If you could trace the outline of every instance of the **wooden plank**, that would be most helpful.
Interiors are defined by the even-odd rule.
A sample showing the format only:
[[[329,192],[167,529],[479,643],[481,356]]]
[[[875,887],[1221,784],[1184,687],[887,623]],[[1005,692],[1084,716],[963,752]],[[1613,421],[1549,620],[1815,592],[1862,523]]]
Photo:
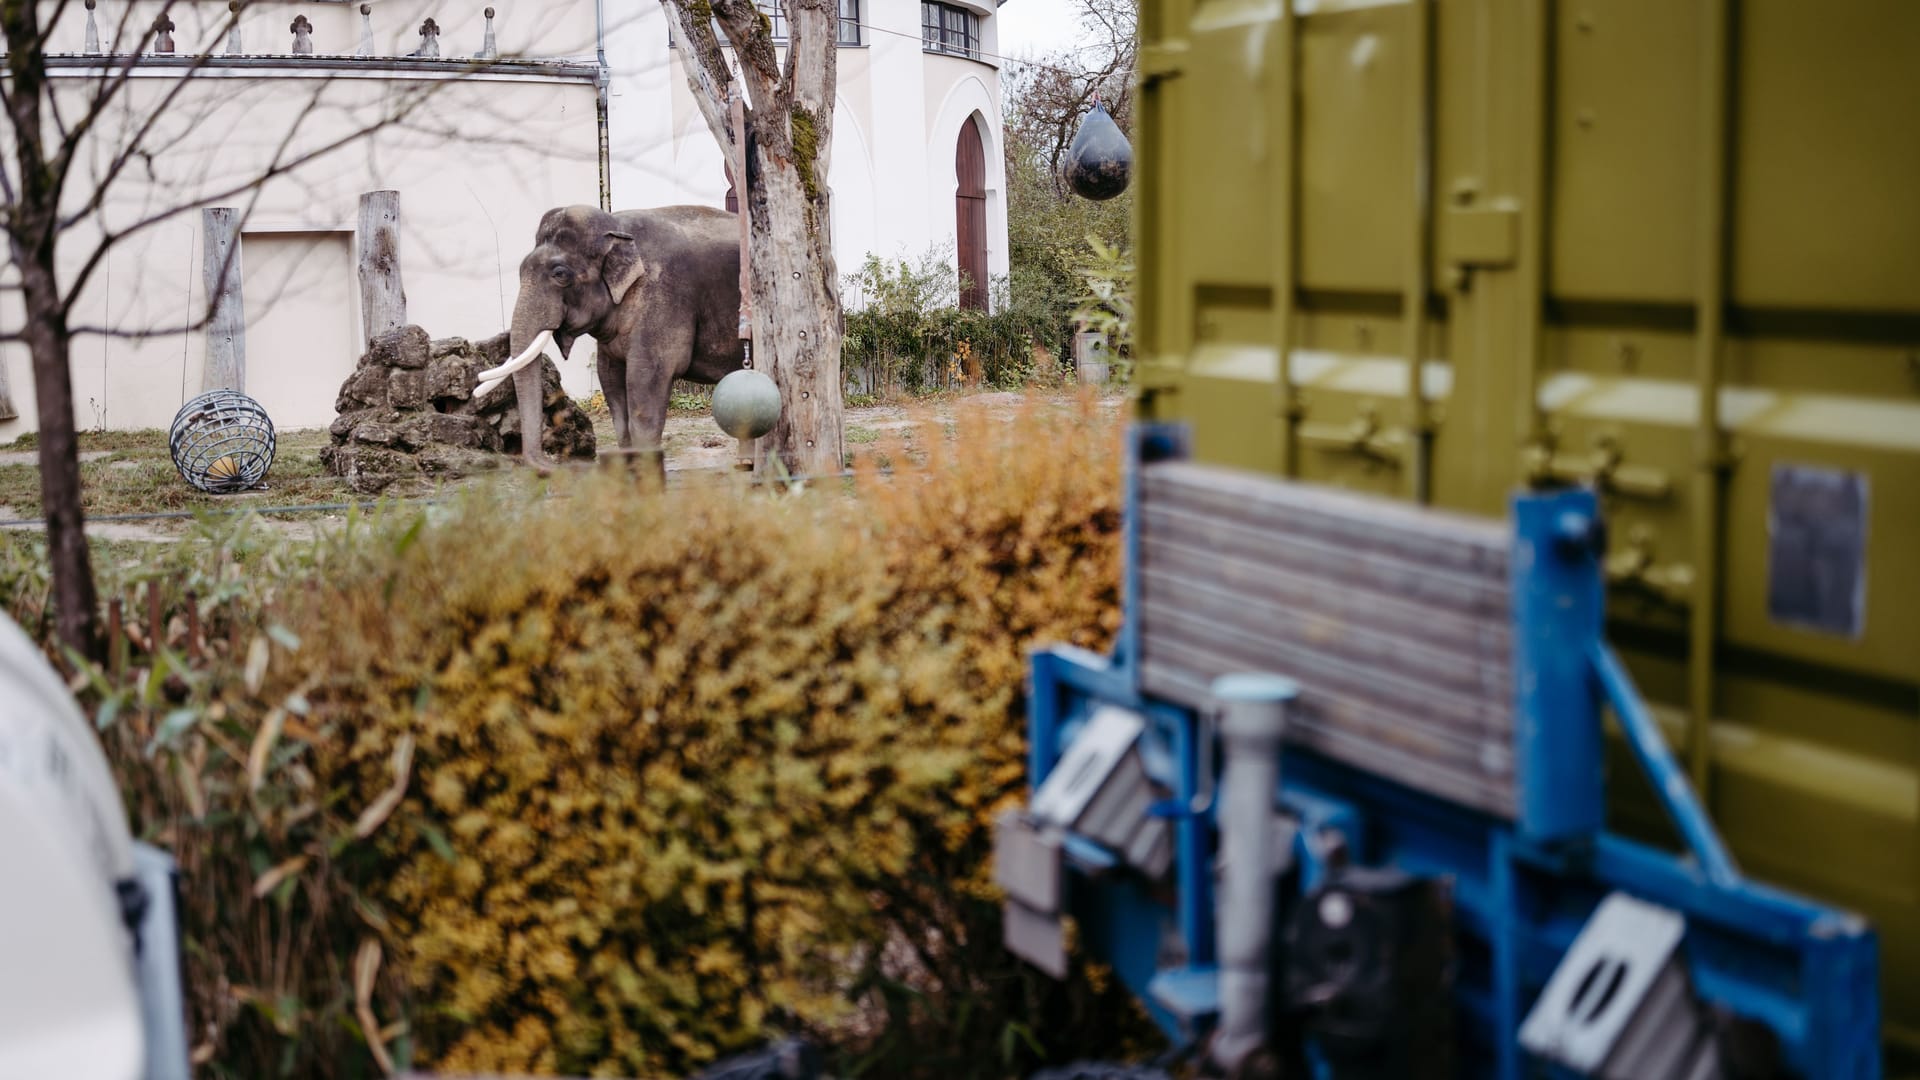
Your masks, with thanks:
[[[1310,648],[1266,638],[1221,625],[1205,616],[1161,609],[1144,617],[1141,647],[1143,659],[1160,657],[1168,647],[1181,646],[1203,660],[1194,671],[1207,679],[1234,671],[1257,670],[1282,675],[1299,683],[1304,696],[1322,694],[1347,698],[1416,723],[1429,723],[1474,739],[1485,735],[1505,740],[1512,738],[1512,707],[1499,699],[1473,698],[1378,668],[1352,664]]]
[[[399,240],[400,207],[398,191],[385,190],[363,193],[360,198],[357,233],[358,265],[364,340],[370,342],[379,335],[407,325],[406,299],[402,279]]]
[[[1417,749],[1422,732],[1404,727],[1368,728],[1346,721],[1329,724],[1320,711],[1304,707],[1288,718],[1287,742],[1453,802],[1504,817],[1513,818],[1516,792],[1510,748],[1484,743],[1477,754],[1454,748],[1438,751]],[[1199,709],[1212,707],[1206,681],[1177,663],[1144,660],[1141,667],[1142,687],[1150,695]],[[1396,733],[1397,738],[1382,738],[1381,731]]]
[[[1501,523],[1349,492],[1274,482],[1271,478],[1217,467],[1172,462],[1153,465],[1142,471],[1143,501],[1149,505],[1177,505],[1234,523],[1271,525],[1286,532],[1367,551],[1398,555],[1453,569],[1506,579],[1511,536]]]
[[[230,207],[210,207],[202,210],[204,239],[203,278],[209,305],[205,334],[207,350],[201,390],[221,389],[246,390],[245,312],[242,285],[243,269],[240,246],[239,211]]]
[[[1140,510],[1144,536],[1150,540],[1164,540],[1198,550],[1210,550],[1271,565],[1343,588],[1362,588],[1376,594],[1473,618],[1511,618],[1511,593],[1504,579],[1450,572],[1425,563],[1341,545],[1310,540],[1270,528],[1258,528],[1144,501]]]
[[[1346,585],[1330,588],[1327,580],[1293,572],[1287,568],[1215,548],[1190,548],[1168,538],[1150,535],[1141,537],[1139,561],[1142,575],[1158,575],[1203,587],[1222,590],[1256,605],[1309,611],[1431,647],[1468,663],[1511,664],[1511,626],[1509,618],[1465,615]]]
[[[1152,637],[1162,611],[1183,612],[1230,628],[1255,640],[1268,639],[1351,665],[1383,671],[1457,695],[1492,701],[1512,701],[1514,690],[1510,665],[1502,658],[1465,657],[1314,610],[1259,602],[1193,578],[1166,574],[1162,569],[1143,569],[1143,634]]]

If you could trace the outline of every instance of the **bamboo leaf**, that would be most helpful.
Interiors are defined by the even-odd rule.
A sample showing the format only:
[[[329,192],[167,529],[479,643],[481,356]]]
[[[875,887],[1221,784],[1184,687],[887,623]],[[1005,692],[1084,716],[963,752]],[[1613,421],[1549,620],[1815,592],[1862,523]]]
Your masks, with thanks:
[[[261,635],[256,635],[250,644],[244,671],[244,682],[249,693],[257,695],[260,691],[270,660],[270,646],[266,637]]]
[[[407,789],[414,743],[411,735],[403,735],[396,744],[391,761],[391,769],[394,778],[392,785],[361,813],[355,824],[354,836],[359,839],[366,839],[396,810],[403,800]]]
[[[378,940],[370,936],[362,941],[354,960],[355,1007],[356,1015],[370,1051],[385,1074],[392,1075],[395,1071],[395,1065],[385,1046],[383,1031],[372,1008],[372,999],[382,961],[382,951]]]
[[[286,714],[282,708],[275,708],[269,712],[252,742],[247,761],[248,790],[250,795],[258,792],[273,748],[280,735]]]
[[[273,867],[256,879],[252,891],[255,899],[263,899],[272,893],[281,883],[298,875],[309,864],[310,856],[303,854],[287,860]]]

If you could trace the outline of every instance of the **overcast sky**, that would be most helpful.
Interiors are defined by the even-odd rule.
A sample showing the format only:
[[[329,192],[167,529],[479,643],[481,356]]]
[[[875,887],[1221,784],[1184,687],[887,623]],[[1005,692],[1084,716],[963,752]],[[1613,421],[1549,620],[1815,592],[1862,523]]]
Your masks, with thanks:
[[[997,11],[1000,51],[1007,56],[1022,57],[1070,47],[1076,44],[1080,33],[1075,4],[1070,0],[1003,0]]]

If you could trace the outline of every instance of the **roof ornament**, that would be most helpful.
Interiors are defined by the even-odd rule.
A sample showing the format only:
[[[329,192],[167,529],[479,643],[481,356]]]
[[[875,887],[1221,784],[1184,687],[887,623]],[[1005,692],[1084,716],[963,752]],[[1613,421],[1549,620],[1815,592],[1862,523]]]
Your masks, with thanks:
[[[433,18],[429,17],[421,25],[419,32],[422,42],[419,48],[409,55],[418,58],[438,58],[440,54],[438,39],[440,28]]]
[[[292,53],[296,55],[310,55],[314,53],[314,49],[311,37],[313,26],[304,14],[298,14],[289,27],[293,35]]]
[[[171,54],[175,52],[175,45],[172,34],[175,24],[168,14],[164,11],[156,17],[153,27],[153,32],[155,36],[154,52],[160,54]]]
[[[101,51],[98,30],[94,13],[98,0],[85,0],[85,6],[87,13],[85,30],[84,51],[90,55],[98,55]]]
[[[484,9],[485,19],[485,26],[483,42],[481,50],[474,55],[476,59],[492,60],[498,57],[494,24],[496,12],[494,7],[490,6]]]
[[[371,20],[371,4],[363,3],[358,7],[362,18],[361,35],[360,42],[355,55],[360,57],[371,58],[374,54],[374,45],[373,30]]]
[[[226,54],[230,56],[244,55],[240,26],[239,14],[241,7],[239,0],[229,0],[227,7],[230,13],[230,24],[227,37],[226,48]]]

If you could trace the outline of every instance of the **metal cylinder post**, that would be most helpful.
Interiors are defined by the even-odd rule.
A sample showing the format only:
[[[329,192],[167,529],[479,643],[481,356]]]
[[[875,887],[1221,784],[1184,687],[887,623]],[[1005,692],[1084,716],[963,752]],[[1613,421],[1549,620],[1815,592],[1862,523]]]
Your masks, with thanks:
[[[1236,674],[1219,677],[1211,689],[1220,706],[1220,731],[1225,750],[1219,818],[1225,873],[1216,910],[1221,1021],[1209,1052],[1216,1064],[1230,1071],[1265,1041],[1270,939],[1273,904],[1272,827],[1287,706],[1299,693],[1293,681],[1267,674]]]

